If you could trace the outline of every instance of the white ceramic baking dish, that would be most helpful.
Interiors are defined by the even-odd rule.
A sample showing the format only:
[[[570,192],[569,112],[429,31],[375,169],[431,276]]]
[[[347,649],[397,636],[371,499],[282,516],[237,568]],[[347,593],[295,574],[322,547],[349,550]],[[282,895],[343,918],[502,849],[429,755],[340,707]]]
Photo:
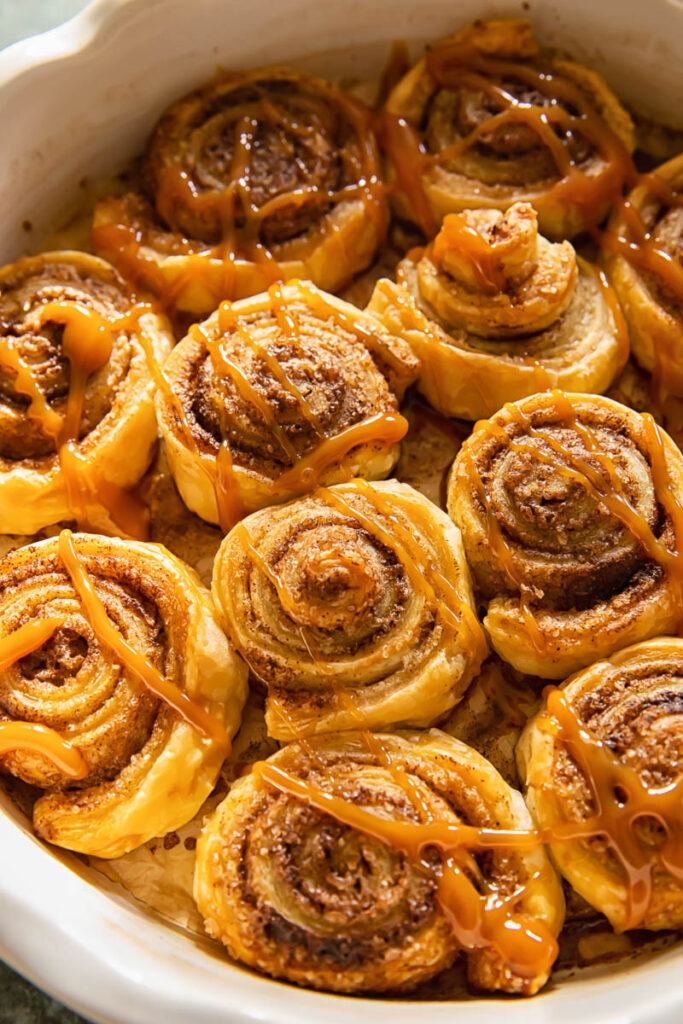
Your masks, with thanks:
[[[527,13],[543,41],[561,46],[602,71],[626,101],[647,115],[683,121],[683,1],[673,0],[533,0],[529,3],[477,0],[223,0],[96,0],[78,17],[55,31],[18,43],[0,55],[0,261],[17,258],[77,197],[81,178],[109,175],[141,148],[147,132],[166,103],[212,74],[217,66],[242,67],[285,61],[330,76],[368,76],[384,63],[392,38],[409,39],[415,50],[478,16]],[[683,1019],[682,959],[676,950],[602,971],[580,971],[528,1002],[484,998],[459,1004],[350,999],[304,991],[262,978],[231,964],[103,886],[103,879],[68,855],[54,854],[34,839],[18,811],[6,803],[0,818],[0,955],[32,980],[93,1020],[115,1024],[225,1024],[371,1021],[375,1024],[410,1024],[422,1020],[484,1024],[505,1017],[507,1024],[598,1022],[602,1024],[679,1024]]]

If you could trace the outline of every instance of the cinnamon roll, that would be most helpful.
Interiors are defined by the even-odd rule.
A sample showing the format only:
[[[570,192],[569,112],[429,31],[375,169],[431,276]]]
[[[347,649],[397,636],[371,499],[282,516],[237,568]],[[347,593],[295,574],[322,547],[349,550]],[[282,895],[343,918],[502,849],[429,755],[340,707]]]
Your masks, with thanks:
[[[668,397],[683,398],[683,269],[680,264],[683,253],[683,154],[667,162],[641,178],[626,200],[617,205],[610,219],[607,231],[601,234],[605,268],[621,304],[628,324],[633,354],[640,366],[652,373],[656,396],[665,404]]]
[[[496,652],[519,671],[558,680],[627,644],[659,634],[675,632],[680,623],[683,580],[683,455],[653,420],[604,397],[553,392],[508,405],[488,421],[481,421],[456,457],[449,486],[449,512],[462,532],[467,558],[479,593],[488,606],[484,623]]]
[[[565,913],[561,888],[541,846],[490,849],[485,853],[468,853],[461,843],[487,843],[480,830],[512,830],[516,839],[528,840],[531,821],[522,799],[480,754],[437,730],[387,735],[351,732],[288,745],[237,782],[206,825],[197,845],[195,896],[210,936],[222,940],[234,957],[267,974],[318,989],[346,992],[408,991],[450,965],[462,949],[466,954],[469,982],[476,987],[531,995],[544,984],[557,951],[555,939]]]
[[[504,210],[517,200],[531,202],[537,212],[542,233],[552,239],[570,237],[599,222],[633,170],[630,157],[634,144],[634,130],[631,119],[599,74],[579,64],[539,50],[527,21],[479,21],[433,47],[392,90],[384,109],[384,138],[391,170],[398,189],[396,204],[399,214],[419,222],[429,238],[444,214],[480,207]]]
[[[220,619],[256,678],[267,686],[266,720],[270,734],[283,741],[333,730],[405,724],[425,727],[446,714],[459,700],[487,653],[483,633],[474,613],[470,582],[459,533],[443,512],[408,485],[392,481],[369,484],[359,480],[318,491],[286,505],[265,509],[240,522],[223,542],[215,560],[212,590]]]
[[[158,417],[174,479],[187,506],[207,521],[222,524],[226,531],[241,514],[313,489],[318,482],[331,483],[357,474],[372,479],[389,475],[399,456],[399,443],[407,428],[390,385],[400,397],[419,367],[406,342],[392,338],[374,318],[306,283],[296,282],[287,286],[273,285],[266,293],[232,304],[225,302],[207,321],[193,327],[175,349],[164,367],[157,399]]]
[[[124,272],[164,296],[177,308],[201,315],[212,311],[222,299],[238,299],[258,292],[277,279],[307,278],[329,291],[339,290],[370,263],[386,231],[387,214],[370,109],[327,81],[284,69],[271,68],[223,75],[178,101],[165,112],[150,138],[142,165],[143,192],[104,199],[96,208],[93,229],[94,246]]]
[[[631,928],[672,929],[683,928],[683,844],[681,840],[681,814],[683,723],[681,698],[683,673],[683,641],[677,638],[660,638],[626,648],[605,661],[600,661],[569,679],[560,689],[551,689],[538,716],[528,725],[517,748],[521,775],[526,780],[528,804],[550,839],[553,857],[560,871],[579,894],[608,918],[617,933]]]
[[[445,415],[473,420],[490,416],[506,402],[557,386],[568,391],[604,392],[621,372],[629,353],[628,334],[617,301],[600,270],[578,256],[569,242],[551,243],[538,234],[536,213],[528,203],[515,203],[504,213],[489,208],[448,215],[433,243],[423,250],[415,250],[397,267],[396,284],[384,279],[377,284],[369,307],[391,332],[407,339],[422,363],[418,387],[433,407]]]
[[[36,833],[53,844],[101,857],[116,857],[190,820],[213,788],[239,721],[246,694],[246,670],[217,624],[209,594],[191,570],[161,546],[62,532],[61,536],[14,550],[0,564],[0,750],[4,729],[19,722],[51,731],[78,752],[86,767],[77,782],[43,749],[29,748],[19,739],[0,755],[0,769],[44,791],[35,804],[32,819]]]
[[[152,461],[157,435],[154,407],[154,384],[145,352],[162,361],[174,345],[167,321],[137,300],[118,273],[101,259],[84,253],[64,251],[29,257],[0,269],[0,533],[32,534],[59,521],[73,521],[106,531],[139,535],[144,532],[144,516],[138,502],[124,490],[136,484]]]

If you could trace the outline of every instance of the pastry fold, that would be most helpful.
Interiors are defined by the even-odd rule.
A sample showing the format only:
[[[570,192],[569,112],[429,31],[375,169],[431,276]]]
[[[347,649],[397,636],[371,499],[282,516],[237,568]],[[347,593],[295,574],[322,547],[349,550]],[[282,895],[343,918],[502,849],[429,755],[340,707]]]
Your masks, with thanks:
[[[456,458],[449,483],[448,510],[460,529],[476,588],[488,607],[484,623],[496,653],[521,672],[558,680],[629,643],[678,630],[683,579],[679,551],[682,537],[683,455],[652,418],[603,397],[552,392],[509,404],[489,420],[478,423]]]
[[[527,802],[538,823],[550,833],[552,858],[568,882],[591,905],[606,916],[616,932],[632,928],[675,929],[683,927],[683,848],[681,844],[680,804],[682,784],[683,722],[681,698],[683,686],[683,641],[666,636],[631,646],[571,677],[559,690],[548,693],[542,708],[523,733],[517,751],[520,774],[526,785]]]
[[[398,413],[398,398],[415,378],[419,364],[406,342],[391,335],[371,316],[303,281],[273,286],[267,292],[232,304],[226,302],[202,324],[193,326],[168,359],[157,398],[158,419],[174,479],[187,506],[204,519],[228,527],[242,514],[311,490],[319,483],[331,483],[357,474],[370,479],[388,476],[397,461],[407,423]]]
[[[604,265],[610,281],[617,295],[627,321],[633,355],[641,367],[653,375],[655,395],[665,403],[668,397],[683,398],[683,269],[680,264],[683,253],[683,207],[680,200],[683,187],[683,154],[668,161],[640,179],[625,201],[616,207],[602,236]]]
[[[290,504],[262,510],[245,519],[225,538],[215,560],[212,590],[220,619],[257,679],[267,686],[266,720],[270,734],[282,740],[340,729],[377,728],[401,724],[430,726],[457,703],[486,655],[486,642],[474,611],[470,580],[459,532],[442,511],[408,485],[393,480],[371,484],[355,481],[315,492]]]
[[[265,973],[314,988],[343,992],[408,991],[450,966],[462,948],[454,936],[461,925],[476,932],[475,922],[439,888],[440,858],[433,846],[424,851],[421,863],[358,828],[266,782],[258,767],[238,782],[206,824],[197,846],[195,896],[209,934],[225,943],[232,956]],[[446,826],[460,823],[481,827],[528,829],[532,823],[520,793],[510,788],[490,764],[473,749],[437,730],[386,735],[351,732],[288,745],[263,763],[264,769],[277,770],[340,799],[342,811],[365,811],[371,822],[379,819],[397,826],[433,822]],[[514,914],[545,937],[536,944],[552,960],[552,937],[560,929],[565,911],[561,888],[541,846],[525,851],[498,850],[482,856],[459,851],[466,877],[464,892],[483,902],[492,894]],[[500,956],[493,942],[474,949],[478,940],[471,937],[466,948],[469,981],[478,988],[532,995],[546,980],[549,964],[520,973]]]
[[[571,237],[600,221],[632,171],[629,155],[635,143],[632,120],[599,74],[577,63],[540,50],[528,22],[515,20],[479,21],[434,46],[394,87],[385,105],[384,128],[391,173],[398,187],[397,210],[401,215],[417,221],[430,237],[444,214],[480,207],[506,210],[514,201],[529,201],[536,209],[543,234],[552,239]]]
[[[145,351],[162,362],[174,344],[168,321],[137,301],[127,284],[111,266],[93,255],[68,250],[27,257],[0,269],[0,533],[31,534],[60,521],[75,520],[100,529],[134,533],[142,529],[131,514],[131,501],[119,492],[137,483],[152,461],[157,435],[154,407],[154,386]]]
[[[216,731],[204,734],[145,686],[130,664],[102,639],[98,624],[89,614],[61,557],[58,537],[14,550],[0,564],[0,627],[2,638],[33,621],[55,617],[55,630],[41,646],[0,671],[0,720],[37,723],[55,730],[81,753],[88,767],[87,776],[75,784],[43,755],[21,748],[1,755],[0,768],[45,791],[34,804],[33,821],[36,834],[56,845],[101,857],[116,857],[191,820],[213,788],[227,751],[223,741],[236,733],[246,695],[246,667],[233,650],[216,621],[210,595],[191,570],[161,546],[81,534],[71,538],[78,561],[117,632],[160,675],[209,715]]]
[[[329,291],[339,290],[370,263],[386,232],[387,213],[370,110],[343,90],[321,79],[278,67],[222,75],[175,103],[162,116],[150,138],[141,168],[142,191],[102,200],[94,211],[93,244],[123,271],[167,299],[173,307],[198,315],[207,314],[223,299],[238,299],[255,293],[278,279],[307,278]]]
[[[617,301],[600,270],[577,255],[569,242],[551,243],[538,234],[536,214],[528,203],[515,203],[505,212],[482,209],[447,215],[437,238],[425,250],[414,250],[397,267],[396,283],[383,279],[377,284],[368,307],[392,333],[405,338],[422,363],[417,387],[435,409],[448,416],[474,420],[493,415],[503,404],[553,387],[572,392],[604,392],[621,372],[629,353],[628,334]]]

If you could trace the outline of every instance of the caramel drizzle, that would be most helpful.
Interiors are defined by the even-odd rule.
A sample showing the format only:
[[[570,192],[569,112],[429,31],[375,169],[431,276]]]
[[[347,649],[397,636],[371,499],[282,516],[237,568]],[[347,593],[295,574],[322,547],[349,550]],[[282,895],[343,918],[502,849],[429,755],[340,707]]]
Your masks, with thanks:
[[[457,631],[464,621],[471,631],[474,648],[482,638],[481,628],[465,597],[423,550],[415,537],[402,522],[389,502],[374,488],[364,480],[357,479],[349,486],[365,498],[379,515],[369,515],[342,497],[339,492],[323,487],[319,488],[316,493],[324,502],[357,522],[372,535],[377,536],[381,542],[396,553],[415,590],[436,606],[447,628]],[[382,524],[381,518],[391,523],[389,529]],[[429,528],[425,528],[424,535],[429,536]]]
[[[59,555],[80,599],[89,622],[97,638],[113,651],[125,667],[141,680],[148,690],[166,704],[203,736],[229,751],[230,741],[220,722],[173,683],[162,675],[151,662],[129,644],[109,617],[74,543],[70,530],[63,530],[59,536]]]
[[[452,213],[445,217],[439,233],[432,244],[432,255],[435,262],[440,266],[447,253],[454,250],[466,255],[474,273],[479,290],[487,295],[494,295],[506,290],[508,282],[495,248],[483,234],[467,222],[460,214]]]
[[[88,765],[80,751],[72,744],[64,739],[55,731],[38,723],[13,722],[0,722],[0,755],[19,750],[27,750],[47,758],[68,778],[75,780],[86,778],[88,774]]]
[[[0,755],[16,750],[28,750],[46,757],[65,775],[75,780],[85,778],[88,773],[87,763],[78,749],[52,729],[41,724],[15,721],[0,721]],[[4,672],[19,660],[39,649],[66,621],[66,616],[58,615],[33,620],[0,638],[0,673]]]
[[[66,621],[66,616],[61,615],[36,619],[27,623],[8,634],[0,638],[0,672],[3,672],[19,660],[39,649]]]
[[[550,687],[544,692],[547,710],[545,717],[549,728],[565,746],[585,777],[592,792],[596,811],[583,821],[561,823],[544,830],[550,842],[603,836],[620,864],[625,877],[628,906],[626,921],[620,931],[637,928],[644,920],[652,900],[654,870],[659,863],[679,884],[683,882],[683,775],[668,786],[649,790],[636,770],[620,761],[603,741],[592,735],[582,722],[561,690]],[[655,819],[667,834],[663,845],[657,849],[640,839],[635,829],[639,819]]]
[[[333,436],[325,436],[321,423],[300,390],[287,374],[285,367],[252,336],[244,319],[236,314],[231,303],[226,300],[218,309],[218,336],[201,325],[193,325],[189,335],[206,347],[216,376],[230,380],[243,400],[255,408],[292,465],[271,481],[270,488],[274,498],[304,493],[316,487],[327,469],[346,458],[358,446],[380,443],[392,445],[400,442],[408,430],[408,422],[400,413],[378,412],[346,427]],[[171,406],[184,441],[199,460],[215,491],[221,526],[227,533],[245,513],[239,494],[239,485],[235,477],[234,459],[227,438],[221,442],[216,462],[209,461],[199,448],[186,412],[147,346],[147,356],[158,386]],[[312,426],[320,442],[307,454],[300,454],[276,419],[270,403],[260,395],[238,363],[227,354],[221,335],[232,331],[268,368],[275,378],[296,401],[303,418]],[[280,287],[276,285],[269,289],[270,304],[278,326],[287,340],[301,348],[301,335],[297,319]],[[355,332],[365,341],[365,335],[374,336],[324,300],[315,289],[302,285],[300,290],[318,313],[321,308],[341,326]]]
[[[538,439],[551,449],[552,455],[511,437],[504,428],[492,421],[481,421],[475,429],[498,437],[513,450],[527,454],[577,481],[623,525],[642,546],[647,556],[666,571],[679,601],[683,592],[683,560],[680,551],[683,540],[683,506],[671,487],[663,436],[650,414],[641,414],[657,500],[664,508],[671,520],[675,537],[674,550],[670,550],[654,533],[646,519],[639,513],[627,495],[612,459],[604,452],[590,427],[580,422],[571,396],[559,391],[552,391],[552,398],[555,403],[555,424],[565,422],[577,432],[600,469],[573,453],[560,441],[532,425],[532,418],[516,405],[508,404],[504,409],[527,436]],[[545,640],[526,598],[523,584],[515,566],[516,553],[504,535],[495,517],[472,455],[466,451],[468,474],[478,493],[485,511],[487,535],[491,546],[512,582],[520,590],[522,611],[532,642],[541,655],[545,649]]]
[[[677,258],[658,246],[653,236],[657,221],[655,214],[652,229],[648,229],[643,212],[648,200],[655,200],[660,211],[683,205],[683,196],[673,185],[655,171],[638,176],[633,192],[615,205],[614,227],[592,233],[599,245],[621,257],[638,270],[653,275],[679,304],[683,304],[683,267]],[[669,397],[683,398],[683,375],[680,364],[680,354],[666,333],[658,336],[653,346],[654,364],[652,379],[653,400],[663,408]]]
[[[144,505],[136,496],[112,483],[95,476],[89,469],[86,458],[78,451],[82,417],[88,379],[105,365],[110,358],[116,333],[137,328],[139,316],[149,308],[143,304],[138,304],[125,314],[110,319],[102,316],[83,302],[67,300],[53,300],[44,304],[38,311],[37,330],[52,322],[63,326],[62,350],[70,365],[70,378],[65,414],[61,416],[53,410],[44,395],[30,365],[23,360],[9,337],[0,337],[0,364],[15,374],[15,389],[30,399],[27,415],[36,420],[44,431],[54,442],[67,495],[68,505],[80,526],[88,527],[90,507],[94,499],[95,505],[110,511],[117,526],[130,536],[142,539],[147,536],[148,514]]]
[[[328,208],[360,197],[366,215],[374,221],[381,239],[386,232],[387,220],[382,200],[384,191],[375,147],[371,112],[358,100],[328,83],[321,87],[321,95],[307,95],[308,107],[319,112],[322,123],[329,123],[331,110],[349,127],[355,146],[347,142],[344,148],[344,167],[353,180],[339,188],[329,189],[310,182],[274,196],[260,207],[253,202],[250,182],[253,145],[261,125],[268,124],[302,136],[311,132],[310,124],[299,124],[293,115],[276,103],[258,83],[262,72],[241,73],[237,85],[250,83],[260,89],[260,98],[235,107],[234,149],[230,168],[223,188],[204,190],[197,186],[191,173],[179,166],[166,167],[160,181],[156,199],[156,211],[187,250],[187,265],[171,289],[167,287],[163,274],[152,255],[145,254],[146,243],[142,232],[124,223],[100,226],[92,231],[95,247],[116,253],[117,266],[129,276],[150,286],[170,304],[174,303],[185,288],[197,280],[208,286],[207,265],[216,259],[223,264],[222,279],[215,300],[234,297],[237,260],[246,260],[260,268],[261,284],[265,287],[283,279],[283,272],[274,254],[259,238],[262,222],[283,207],[302,206],[310,196],[321,196]],[[222,226],[222,238],[219,244],[192,251],[192,244],[182,237],[175,212],[180,204],[198,216],[208,213],[217,214]],[[322,232],[333,227],[324,209],[317,223],[308,228],[314,234],[310,244],[314,246]]]
[[[661,789],[649,789],[635,770],[621,763],[602,741],[589,734],[562,690],[549,686],[544,692],[549,728],[568,748],[590,784],[597,809],[583,821],[559,821],[544,828],[512,830],[484,828],[434,819],[428,812],[426,821],[416,822],[383,818],[265,761],[255,766],[254,771],[264,783],[409,856],[415,862],[424,864],[424,851],[437,848],[443,858],[437,896],[461,946],[468,950],[492,947],[520,977],[533,977],[550,969],[557,953],[557,943],[545,924],[515,912],[514,908],[525,887],[504,899],[494,892],[481,895],[459,865],[457,855],[461,850],[478,851],[501,849],[528,851],[545,844],[605,837],[626,875],[629,912],[623,931],[640,925],[644,919],[652,898],[653,870],[658,862],[679,882],[683,881],[683,826],[681,822],[683,778]],[[640,818],[654,818],[666,831],[666,840],[658,851],[642,842],[633,828]]]
[[[266,784],[331,816],[340,822],[406,854],[414,862],[421,863],[424,851],[435,848],[442,854],[442,863],[437,892],[437,898],[452,928],[457,941],[466,950],[493,948],[518,976],[531,979],[549,970],[557,955],[557,942],[545,923],[515,910],[521,891],[508,896],[492,891],[481,895],[458,862],[458,854],[465,848],[482,851],[496,849],[531,850],[539,845],[539,833],[533,830],[499,830],[433,820],[418,823],[381,817],[315,785],[309,781],[295,777],[276,765],[260,762],[253,771]]]
[[[595,225],[604,206],[619,196],[624,184],[633,181],[635,174],[631,158],[624,144],[593,107],[577,85],[548,68],[537,68],[525,63],[486,57],[457,42],[445,42],[433,48],[426,57],[427,68],[439,87],[453,90],[462,87],[478,90],[502,109],[477,125],[464,137],[437,154],[428,154],[415,127],[385,111],[383,115],[383,139],[390,159],[395,169],[399,187],[407,197],[427,238],[435,234],[434,218],[425,189],[425,175],[433,168],[455,159],[480,142],[491,132],[514,123],[524,123],[534,132],[553,160],[559,178],[543,193],[547,199],[570,204],[580,209],[587,226]],[[590,176],[572,157],[568,140],[577,136],[586,139],[601,158],[602,166]],[[514,80],[547,97],[552,102],[548,107],[521,100],[491,79]]]

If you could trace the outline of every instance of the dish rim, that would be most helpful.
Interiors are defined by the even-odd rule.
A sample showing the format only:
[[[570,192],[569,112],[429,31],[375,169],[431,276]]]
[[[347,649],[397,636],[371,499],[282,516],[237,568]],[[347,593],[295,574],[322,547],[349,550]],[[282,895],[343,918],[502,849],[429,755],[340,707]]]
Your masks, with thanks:
[[[102,1024],[183,1024],[190,1019],[200,1024],[300,1024],[302,1019],[324,1020],[329,1024],[345,1024],[370,1007],[376,1024],[413,1024],[416,1004],[412,1000],[368,999],[315,992],[263,977],[209,953],[175,927],[141,911],[72,869],[79,862],[72,855],[52,854],[21,824],[17,812],[7,803],[7,813],[0,814],[0,842],[6,871],[0,879],[0,956],[31,981],[79,1013]],[[450,1024],[454,1011],[468,1024],[489,1024],[499,1012],[505,1012],[512,1024],[573,1024],[582,1011],[603,1024],[675,1024],[683,1015],[683,988],[676,992],[675,962],[679,951],[675,948],[632,964],[621,962],[617,974],[605,970],[598,976],[583,968],[581,979],[550,987],[532,1000],[516,1001],[485,997],[453,1005],[453,1001],[420,1002],[435,1024]],[[93,0],[81,11],[57,27],[19,41],[0,51],[0,89],[49,64],[67,62],[97,42],[127,6],[158,5],[164,0]],[[194,963],[188,954],[200,947],[202,960]],[[680,0],[661,0],[679,8]]]

